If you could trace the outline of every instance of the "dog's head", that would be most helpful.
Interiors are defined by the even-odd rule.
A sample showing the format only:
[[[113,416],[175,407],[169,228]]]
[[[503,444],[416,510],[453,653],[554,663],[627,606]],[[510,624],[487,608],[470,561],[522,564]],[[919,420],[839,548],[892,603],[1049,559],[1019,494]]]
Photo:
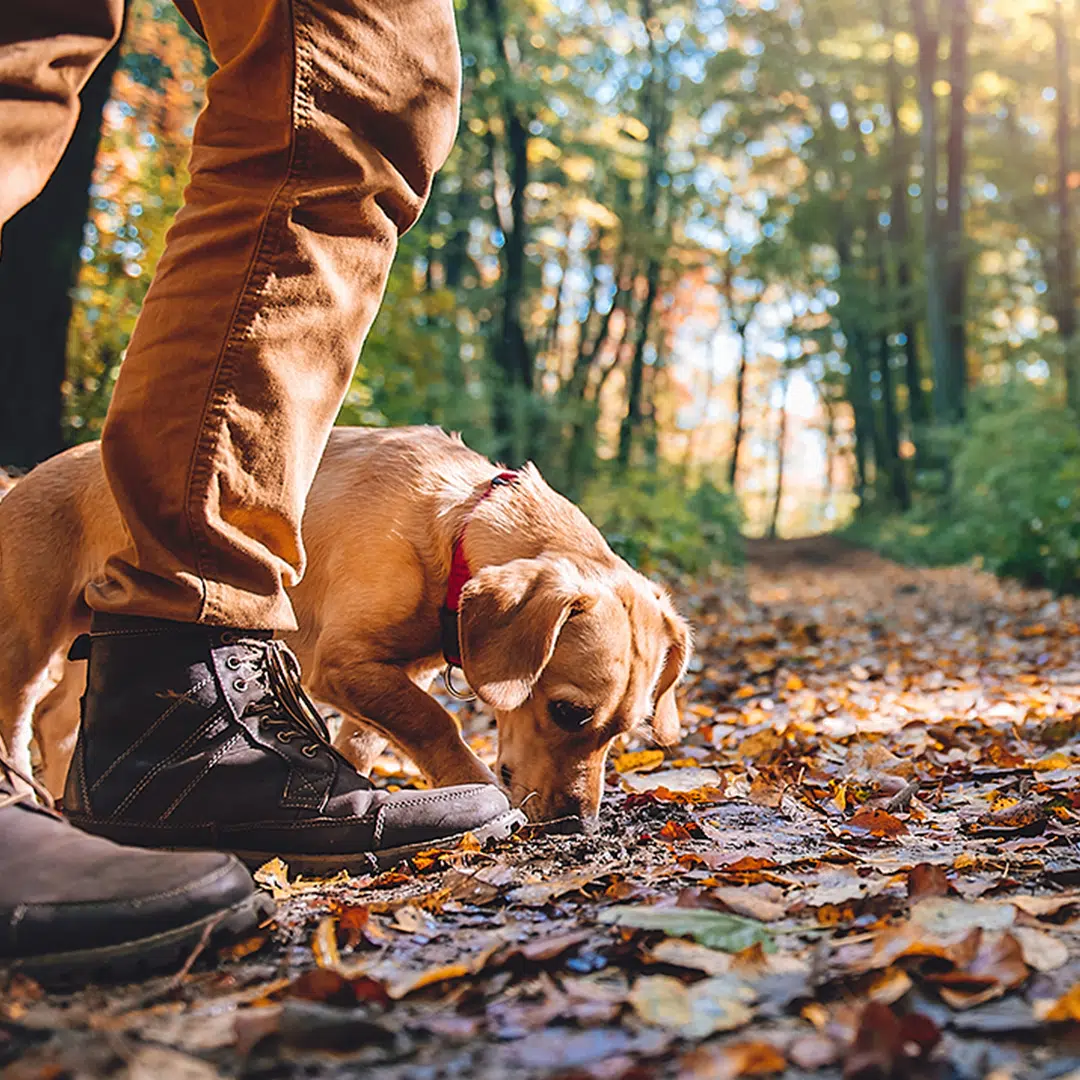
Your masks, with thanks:
[[[585,826],[595,823],[602,795],[605,763],[610,744],[619,734],[647,729],[657,744],[670,746],[679,739],[680,725],[674,691],[690,656],[690,634],[687,625],[675,611],[666,592],[626,566],[592,566],[589,562],[542,556],[483,568],[464,587],[460,611],[460,640],[464,674],[479,697],[494,708],[499,726],[498,777],[532,820],[580,819]]]

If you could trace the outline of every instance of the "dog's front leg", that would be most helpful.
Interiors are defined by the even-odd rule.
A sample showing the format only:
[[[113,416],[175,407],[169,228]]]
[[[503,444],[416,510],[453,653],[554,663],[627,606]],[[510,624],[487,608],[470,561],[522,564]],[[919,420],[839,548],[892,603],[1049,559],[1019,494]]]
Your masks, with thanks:
[[[381,662],[319,656],[309,686],[314,695],[350,715],[361,717],[413,760],[433,785],[440,786],[469,783],[495,783],[494,776],[466,744],[454,720],[436,700],[417,686],[401,668]]]

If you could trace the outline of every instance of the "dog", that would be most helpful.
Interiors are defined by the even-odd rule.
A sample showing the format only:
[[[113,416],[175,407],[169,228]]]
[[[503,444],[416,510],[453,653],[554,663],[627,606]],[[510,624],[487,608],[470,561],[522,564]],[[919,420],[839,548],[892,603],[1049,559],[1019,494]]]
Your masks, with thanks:
[[[692,636],[665,591],[618,558],[582,511],[549,487],[532,464],[512,473],[501,469],[437,427],[394,429],[335,428],[317,473],[301,525],[309,563],[301,582],[289,591],[300,630],[283,636],[301,662],[309,694],[343,714],[334,746],[365,774],[389,741],[412,759],[433,785],[495,781],[535,821],[595,823],[601,801],[606,756],[616,736],[646,730],[659,745],[675,744],[681,731],[675,691],[689,660]],[[0,735],[27,769],[31,736],[36,734],[46,786],[59,793],[74,746],[83,666],[64,657],[69,644],[90,625],[82,592],[110,554],[126,545],[124,527],[106,484],[97,443],[87,443],[54,457],[27,474],[0,502]],[[427,690],[448,660],[458,665],[474,693],[495,711],[498,733],[496,777],[467,746],[454,719]]]

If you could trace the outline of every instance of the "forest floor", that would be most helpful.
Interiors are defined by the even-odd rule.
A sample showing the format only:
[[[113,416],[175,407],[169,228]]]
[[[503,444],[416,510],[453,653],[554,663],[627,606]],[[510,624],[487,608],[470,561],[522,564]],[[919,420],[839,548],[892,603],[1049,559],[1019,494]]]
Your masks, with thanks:
[[[866,1078],[1080,1077],[1080,603],[1006,585],[969,569],[913,571],[825,537],[799,542],[751,542],[746,574],[678,596],[696,626],[698,649],[686,696],[687,738],[671,752],[632,747],[612,758],[601,833],[593,836],[519,836],[495,848],[434,851],[382,876],[298,882],[278,863],[258,875],[280,900],[276,919],[256,936],[165,977],[137,985],[52,997],[21,977],[0,988],[0,1065],[7,1080],[114,1075],[139,1079],[364,1075],[372,1080],[559,1078],[700,1080],[767,1075]],[[480,749],[491,750],[485,719],[466,719]]]

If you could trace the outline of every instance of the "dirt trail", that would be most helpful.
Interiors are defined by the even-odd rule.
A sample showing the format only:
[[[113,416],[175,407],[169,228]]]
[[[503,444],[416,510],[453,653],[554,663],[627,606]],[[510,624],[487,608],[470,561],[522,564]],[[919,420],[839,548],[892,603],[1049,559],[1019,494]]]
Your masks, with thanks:
[[[201,958],[186,978],[52,998],[21,979],[0,986],[0,1063],[7,1077],[94,1076],[365,1076],[379,1080],[530,1077],[697,1080],[748,1075],[893,1077],[1058,1077],[1080,1066],[1080,861],[1076,841],[1080,799],[1080,630],[1077,603],[1004,584],[969,569],[912,571],[826,536],[797,541],[749,542],[747,569],[722,582],[683,584],[677,598],[696,625],[698,647],[684,700],[685,741],[668,753],[637,744],[612,757],[602,832],[594,836],[549,837],[524,834],[493,850],[436,851],[381,877],[297,883],[280,864],[260,875],[280,901],[277,922],[238,948]],[[481,752],[493,748],[488,717],[468,712],[463,723]],[[390,757],[381,770],[385,782],[408,783],[413,773]]]

